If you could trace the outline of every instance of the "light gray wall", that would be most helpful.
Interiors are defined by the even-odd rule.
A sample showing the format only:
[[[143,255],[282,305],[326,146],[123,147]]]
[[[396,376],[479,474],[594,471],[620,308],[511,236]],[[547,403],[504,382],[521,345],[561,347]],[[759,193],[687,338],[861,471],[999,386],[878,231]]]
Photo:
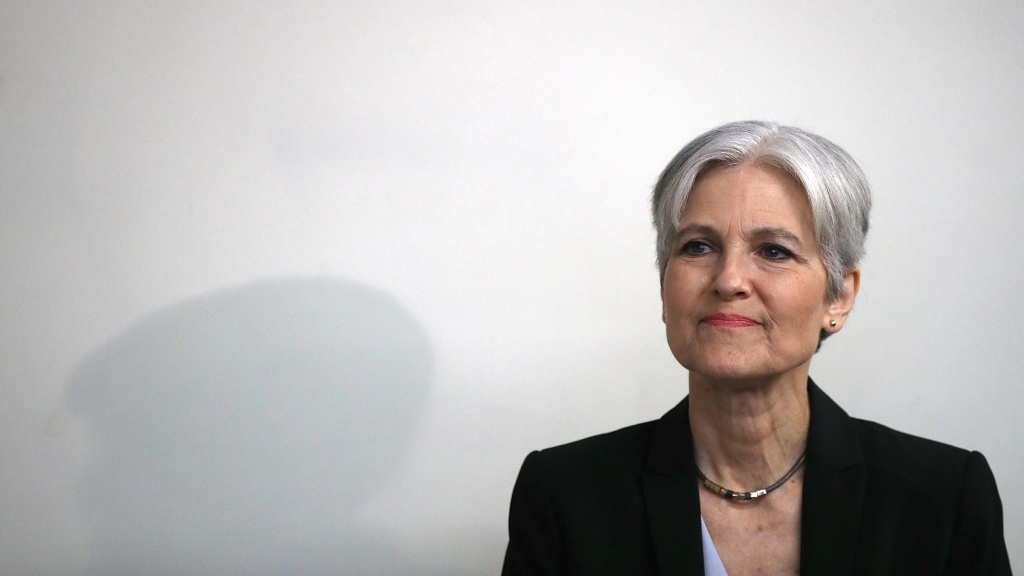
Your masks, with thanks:
[[[860,299],[850,325],[814,361],[811,374],[852,414],[986,453],[1003,491],[1007,540],[1014,565],[1024,568],[1024,504],[1012,491],[1024,483],[1022,459],[1024,227],[1024,6],[1019,2],[609,2],[603,3],[507,2],[0,2],[0,574],[105,574],[115,564],[148,573],[327,573],[350,561],[350,573],[482,574],[499,572],[510,486],[527,451],[659,416],[684,395],[685,376],[664,345],[647,198],[658,171],[687,139],[725,120],[763,118],[806,127],[836,140],[861,161],[874,187],[876,203]]]

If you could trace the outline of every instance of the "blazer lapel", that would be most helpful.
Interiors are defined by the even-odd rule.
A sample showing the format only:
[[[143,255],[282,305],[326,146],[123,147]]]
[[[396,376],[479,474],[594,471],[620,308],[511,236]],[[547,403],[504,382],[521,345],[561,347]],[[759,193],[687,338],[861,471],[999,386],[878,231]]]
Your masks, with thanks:
[[[703,576],[704,572],[700,520],[700,506],[688,412],[688,398],[664,415],[655,428],[642,481],[647,515],[658,567],[661,576]]]
[[[802,505],[801,550],[801,574],[805,576],[829,576],[850,574],[853,566],[855,548],[865,493],[866,473],[858,439],[852,428],[851,418],[809,379],[808,388],[810,415]]]

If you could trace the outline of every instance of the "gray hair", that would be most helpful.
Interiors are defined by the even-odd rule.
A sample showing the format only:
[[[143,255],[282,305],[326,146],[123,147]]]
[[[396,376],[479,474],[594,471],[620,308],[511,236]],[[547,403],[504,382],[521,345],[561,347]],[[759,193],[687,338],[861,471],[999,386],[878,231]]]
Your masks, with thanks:
[[[747,163],[769,165],[784,171],[801,184],[808,198],[813,215],[818,252],[825,265],[827,277],[827,295],[832,301],[842,293],[844,272],[856,266],[863,255],[871,205],[870,191],[864,173],[848,153],[825,138],[797,128],[760,121],[743,121],[722,125],[699,136],[683,147],[660,175],[652,196],[652,213],[657,235],[657,258],[662,282],[673,246],[683,208],[697,178],[705,171],[719,166],[734,166]]]

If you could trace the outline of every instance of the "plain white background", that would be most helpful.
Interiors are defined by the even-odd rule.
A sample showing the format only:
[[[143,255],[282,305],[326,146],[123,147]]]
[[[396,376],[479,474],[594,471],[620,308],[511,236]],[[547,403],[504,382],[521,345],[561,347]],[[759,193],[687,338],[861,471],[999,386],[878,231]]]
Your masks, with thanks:
[[[0,1],[0,574],[98,574],[122,564],[147,573],[317,573],[349,564],[349,573],[492,574],[501,570],[508,499],[519,465],[528,451],[657,417],[683,398],[686,378],[664,343],[647,197],[660,170],[688,139],[724,121],[757,118],[802,126],[841,144],[864,166],[876,199],[861,292],[851,321],[812,362],[812,376],[846,411],[902,430],[984,452],[1002,489],[1007,543],[1014,566],[1024,566],[1022,430],[1024,238],[1024,6],[1019,2],[520,2],[15,2]]]

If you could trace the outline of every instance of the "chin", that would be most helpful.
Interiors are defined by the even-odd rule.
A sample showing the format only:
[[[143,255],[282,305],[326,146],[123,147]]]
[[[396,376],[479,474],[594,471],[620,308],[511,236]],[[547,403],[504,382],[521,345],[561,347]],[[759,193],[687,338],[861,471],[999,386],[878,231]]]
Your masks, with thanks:
[[[733,380],[739,382],[754,380],[778,375],[780,371],[761,354],[752,353],[748,350],[721,350],[711,353],[706,353],[684,357],[676,356],[677,360],[689,371],[707,378],[717,380]]]
[[[738,388],[743,388],[745,384],[756,382],[769,377],[777,375],[770,371],[754,370],[740,366],[713,366],[711,367],[702,367],[699,369],[691,369],[690,371],[703,377],[709,380],[714,380],[720,382],[734,382]]]

